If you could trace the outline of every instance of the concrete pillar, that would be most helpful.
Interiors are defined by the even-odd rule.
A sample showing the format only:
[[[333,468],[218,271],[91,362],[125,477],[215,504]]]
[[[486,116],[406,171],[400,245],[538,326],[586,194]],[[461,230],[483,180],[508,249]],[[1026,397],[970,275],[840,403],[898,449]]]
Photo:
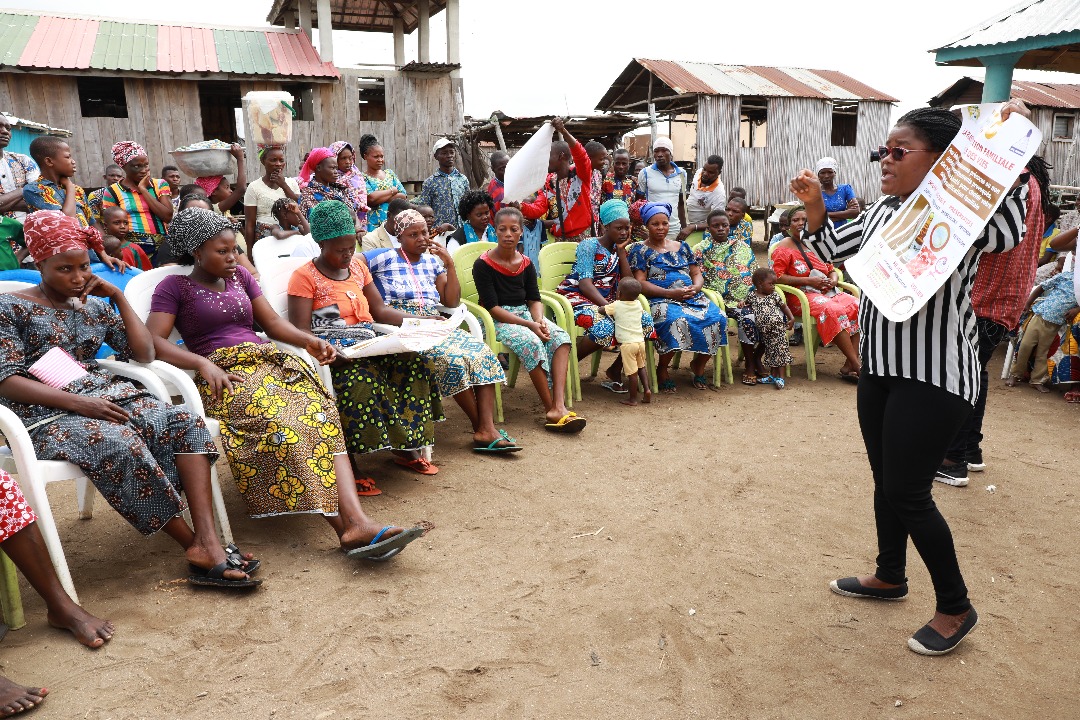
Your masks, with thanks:
[[[312,38],[312,2],[315,0],[298,0],[299,17],[300,29],[308,36],[309,40]]]
[[[978,59],[986,68],[982,101],[985,103],[1006,101],[1010,98],[1013,73],[1016,64],[1022,57],[1024,53],[1013,53],[1009,54],[986,56]]]
[[[429,0],[418,0],[418,62],[425,63],[430,61],[430,32],[429,28],[430,14]]]
[[[447,49],[447,63],[452,64],[460,64],[460,9],[459,0],[447,0],[446,5]]]
[[[404,21],[399,17],[394,17],[393,22],[394,63],[399,68],[405,64],[405,50]]]
[[[295,29],[297,26],[297,14],[295,10],[288,10],[283,13],[283,24],[286,29]]]
[[[319,35],[320,40],[319,45],[319,52],[321,59],[325,62],[333,62],[333,45],[330,0],[317,0],[317,8]]]

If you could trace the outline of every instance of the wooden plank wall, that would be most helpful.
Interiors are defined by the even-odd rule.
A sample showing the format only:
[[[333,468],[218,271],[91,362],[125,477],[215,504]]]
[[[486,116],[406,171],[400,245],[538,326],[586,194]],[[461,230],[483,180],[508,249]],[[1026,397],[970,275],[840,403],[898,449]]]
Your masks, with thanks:
[[[702,163],[709,154],[718,153],[726,160],[722,176],[727,187],[742,186],[747,189],[749,201],[755,206],[790,201],[789,181],[803,166],[812,168],[820,157],[830,155],[840,163],[840,182],[851,184],[858,195],[873,200],[879,196],[880,170],[878,164],[869,162],[869,152],[883,141],[888,133],[891,104],[879,102],[862,102],[859,107],[857,140],[854,147],[831,147],[831,102],[807,98],[773,98],[769,100],[768,123],[768,145],[764,148],[739,148],[739,98],[730,96],[700,96],[698,101],[697,144],[697,163]]]
[[[1074,135],[1071,141],[1052,139],[1052,128],[1054,114],[1076,114],[1076,110],[1035,107],[1033,111],[1033,121],[1043,134],[1043,140],[1039,152],[1054,168],[1049,172],[1053,184],[1076,186],[1080,181],[1080,116],[1074,123]]]

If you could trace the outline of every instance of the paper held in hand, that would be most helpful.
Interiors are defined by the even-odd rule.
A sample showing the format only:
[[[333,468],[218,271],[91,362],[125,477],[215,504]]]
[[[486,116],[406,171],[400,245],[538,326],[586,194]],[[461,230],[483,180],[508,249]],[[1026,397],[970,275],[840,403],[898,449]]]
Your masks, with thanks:
[[[551,122],[545,122],[541,127],[510,159],[505,169],[504,180],[504,202],[517,202],[525,199],[542,188],[547,177],[553,134]]]
[[[1024,117],[1014,112],[1003,123],[1000,112],[1002,104],[962,105],[963,124],[955,139],[933,166],[918,188],[852,259],[846,262],[845,269],[884,315],[893,322],[903,322],[917,313],[940,288],[969,251],[1030,159],[1038,150],[1042,137],[1040,130]]]
[[[459,306],[449,318],[406,318],[398,331],[393,334],[380,336],[348,347],[339,349],[339,353],[349,358],[354,358],[411,352],[421,352],[433,348],[444,340],[465,321],[467,311],[464,306]]]

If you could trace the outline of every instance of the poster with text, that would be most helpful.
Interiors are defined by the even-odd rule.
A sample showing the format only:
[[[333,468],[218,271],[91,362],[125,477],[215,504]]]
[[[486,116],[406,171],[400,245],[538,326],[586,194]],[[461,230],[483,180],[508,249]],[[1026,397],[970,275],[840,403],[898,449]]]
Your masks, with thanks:
[[[891,321],[901,322],[916,314],[939,289],[960,263],[996,211],[1001,201],[1040,146],[1042,135],[1038,128],[1020,114],[1013,113],[1003,123],[1000,112],[1002,103],[960,106],[963,118],[961,130],[916,190],[853,258],[845,262],[845,269],[880,311]]]

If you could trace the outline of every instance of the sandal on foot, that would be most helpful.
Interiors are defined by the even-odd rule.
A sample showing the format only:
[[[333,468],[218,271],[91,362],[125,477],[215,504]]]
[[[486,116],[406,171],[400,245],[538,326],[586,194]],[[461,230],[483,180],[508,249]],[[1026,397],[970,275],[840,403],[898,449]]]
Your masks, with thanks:
[[[741,381],[743,385],[753,386],[757,384],[757,379],[756,375],[750,374],[744,374]]]
[[[600,383],[600,387],[608,390],[616,394],[627,394],[629,391],[625,384],[620,381],[608,380]]]
[[[224,548],[228,561],[235,561],[234,568],[242,571],[251,576],[261,567],[261,561],[255,557],[250,560],[245,559],[241,550],[235,544],[231,543]],[[192,574],[200,574],[204,572],[204,569],[189,563],[189,568]]]
[[[693,386],[697,389],[702,390],[710,389],[710,386],[708,377],[700,375],[695,375],[692,382]]]
[[[659,383],[659,390],[665,393],[674,394],[676,391],[676,385],[675,381],[669,378],[664,380]]]
[[[521,451],[523,448],[517,445],[515,440],[508,435],[504,430],[499,430],[499,437],[485,445],[482,441],[473,441],[473,452],[488,454],[501,454]],[[498,445],[502,442],[510,443],[506,445]]]
[[[561,418],[555,423],[545,423],[545,429],[552,432],[572,434],[581,432],[585,428],[586,424],[585,418],[577,416],[575,412],[569,412]]]
[[[1065,402],[1070,403],[1080,403],[1080,391],[1075,390],[1065,393],[1064,398]]]
[[[374,496],[381,495],[383,491],[375,486],[375,482],[372,478],[364,477],[357,477],[355,481],[358,496]]]
[[[439,473],[439,468],[422,457],[411,460],[395,456],[393,460],[395,464],[413,471],[419,474],[429,476]]]
[[[768,376],[760,377],[756,380],[758,384],[767,384],[771,385],[775,383],[776,378],[770,375]]]
[[[263,581],[249,577],[241,579],[232,579],[224,577],[225,571],[236,570],[247,573],[238,560],[239,555],[231,555],[223,562],[209,569],[191,566],[191,573],[188,578],[188,582],[193,585],[215,587],[242,589],[260,586]]]
[[[775,389],[780,390],[784,389],[786,384],[783,378],[774,376],[774,380],[773,382]]]
[[[849,383],[854,384],[858,384],[859,378],[859,373],[852,371],[846,373],[842,372],[838,373],[838,377],[842,380]]]
[[[420,526],[416,526],[384,540],[381,538],[395,526],[384,526],[368,544],[345,551],[346,556],[378,561],[384,561],[389,559],[402,551],[404,547],[424,534],[425,529]]]

